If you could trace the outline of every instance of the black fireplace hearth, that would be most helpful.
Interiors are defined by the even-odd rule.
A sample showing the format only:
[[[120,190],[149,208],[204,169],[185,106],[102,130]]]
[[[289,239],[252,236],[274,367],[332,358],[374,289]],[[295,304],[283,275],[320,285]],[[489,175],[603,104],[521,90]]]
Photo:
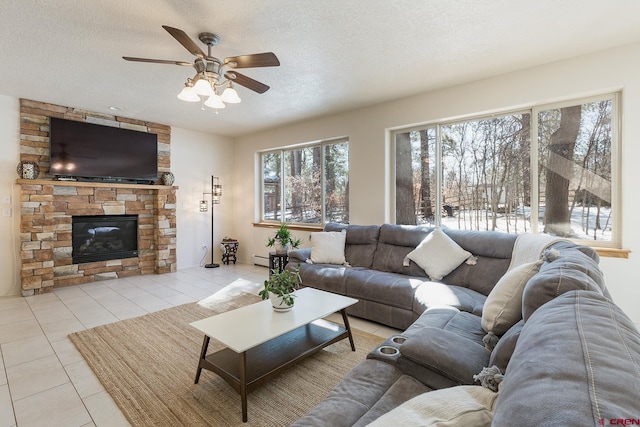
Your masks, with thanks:
[[[72,262],[75,264],[138,257],[138,215],[105,215],[103,216],[72,216]]]

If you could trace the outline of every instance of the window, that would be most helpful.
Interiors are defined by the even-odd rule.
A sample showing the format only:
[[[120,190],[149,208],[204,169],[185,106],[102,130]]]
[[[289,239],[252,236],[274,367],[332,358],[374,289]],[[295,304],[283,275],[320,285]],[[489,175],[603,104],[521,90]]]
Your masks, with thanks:
[[[554,105],[548,105],[491,117],[482,117],[453,122],[445,122],[395,132],[395,179],[396,223],[441,225],[451,228],[477,230],[497,230],[510,233],[537,232],[587,241],[595,241],[598,246],[618,246],[620,233],[619,214],[616,204],[616,190],[619,183],[619,173],[616,159],[619,143],[617,135],[617,93],[604,96]]]
[[[319,225],[329,222],[348,223],[349,218],[348,199],[348,157],[349,151],[348,140],[338,140],[306,145],[289,149],[275,150],[261,153],[262,183],[262,221],[271,221]]]

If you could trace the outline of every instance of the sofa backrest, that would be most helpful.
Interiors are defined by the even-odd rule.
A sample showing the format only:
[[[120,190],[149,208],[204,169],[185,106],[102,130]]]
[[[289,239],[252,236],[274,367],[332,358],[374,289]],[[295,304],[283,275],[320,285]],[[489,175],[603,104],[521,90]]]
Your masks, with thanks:
[[[373,225],[349,225],[333,223],[326,223],[324,231],[338,231],[346,230],[345,258],[351,266],[369,268],[385,272],[390,272],[417,277],[428,277],[424,270],[411,260],[406,266],[406,256],[435,228],[426,226],[397,225],[393,224]],[[493,231],[482,231],[442,229],[448,236],[477,259],[474,263],[463,263],[442,279],[442,283],[468,288],[487,296],[498,281],[506,272],[510,264],[517,235]],[[558,279],[564,274],[564,270],[573,272],[579,283],[583,283],[582,274],[605,295],[609,297],[598,265],[599,257],[593,249],[566,241],[556,242],[552,247],[558,249],[562,255],[563,262],[545,263],[538,274],[540,280],[548,281],[549,277]],[[530,314],[539,305],[558,295],[550,296],[546,301],[540,300],[537,306],[524,315]],[[583,286],[566,289],[587,289]]]
[[[445,233],[464,249],[477,258],[475,265],[463,263],[448,275],[443,278],[444,283],[472,289],[484,295],[488,295],[495,285],[508,269],[517,235],[493,231],[479,231],[444,229]]]
[[[330,231],[338,232],[344,230],[347,232],[345,247],[345,259],[352,267],[358,267],[371,268],[373,264],[374,256],[378,242],[380,226],[376,225],[362,226],[364,225],[348,225],[333,223],[327,223],[323,231],[332,232]]]
[[[548,302],[567,292],[575,290],[583,290],[595,292],[611,298],[605,284],[603,274],[598,265],[598,257],[593,249],[567,242],[563,242],[553,246],[553,250],[557,251],[552,260],[543,263],[538,273],[529,280],[524,289],[523,296],[522,311],[525,321],[539,308]]]
[[[470,288],[487,296],[493,287],[506,271],[510,263],[512,251],[517,236],[500,232],[459,230],[443,229],[445,233],[464,249],[472,253],[477,259],[474,265],[463,263],[448,275],[443,278],[442,283]],[[426,272],[411,260],[408,266],[403,264],[406,257],[434,228],[427,226],[417,226],[385,224],[380,227],[380,236],[374,258],[373,268],[377,270],[402,274],[419,277],[427,277]]]
[[[397,273],[421,277],[427,277],[426,273],[418,266],[412,262],[408,267],[403,265],[403,262],[406,257],[434,228],[426,226],[418,226],[383,224],[380,228],[380,234],[377,248],[374,257],[372,268],[380,271]]]
[[[633,323],[610,299],[594,291],[574,290],[565,293],[540,307],[524,324],[511,358],[508,363],[495,409],[493,426],[577,426],[614,424],[613,420],[635,419],[639,418],[640,386],[640,335]]]

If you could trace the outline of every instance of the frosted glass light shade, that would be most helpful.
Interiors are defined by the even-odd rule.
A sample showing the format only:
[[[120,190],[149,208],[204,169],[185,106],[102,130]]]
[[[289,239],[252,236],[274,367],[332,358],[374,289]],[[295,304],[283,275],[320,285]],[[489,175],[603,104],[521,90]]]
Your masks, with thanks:
[[[204,96],[210,96],[214,94],[213,88],[212,87],[208,80],[201,78],[195,83],[194,88],[195,92],[199,95]]]
[[[230,86],[223,91],[223,92],[221,96],[222,101],[226,103],[239,103],[242,101],[241,100],[236,91]]]
[[[188,102],[199,102],[200,98],[194,89],[193,86],[185,86],[182,90],[177,96],[180,100]]]
[[[219,109],[224,108],[226,107],[220,96],[216,94],[212,94],[205,103],[205,105],[211,108]]]

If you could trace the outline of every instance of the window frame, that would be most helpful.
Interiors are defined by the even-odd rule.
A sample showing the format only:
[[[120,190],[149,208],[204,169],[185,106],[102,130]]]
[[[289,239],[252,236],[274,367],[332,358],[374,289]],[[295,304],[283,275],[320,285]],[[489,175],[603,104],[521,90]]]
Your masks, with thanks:
[[[326,184],[325,169],[325,147],[331,145],[343,143],[349,144],[350,142],[347,136],[286,146],[274,148],[257,152],[257,158],[259,175],[257,178],[257,186],[259,197],[259,204],[257,212],[258,222],[262,224],[277,224],[286,223],[296,226],[318,228],[323,227],[326,223],[326,195],[325,188]],[[285,213],[286,205],[285,164],[284,160],[285,152],[318,147],[319,146],[321,159],[320,164],[322,194],[321,195],[321,219],[319,223],[286,221],[286,217]],[[280,153],[280,173],[281,181],[279,198],[280,204],[280,219],[268,219],[264,217],[265,209],[264,190],[264,167],[263,156],[272,153]],[[347,175],[350,171],[350,154],[347,163]]]
[[[441,127],[463,122],[474,121],[516,114],[530,114],[530,142],[531,212],[537,212],[539,207],[539,182],[537,178],[539,166],[538,113],[547,110],[602,101],[611,99],[611,205],[613,209],[612,217],[614,226],[609,241],[604,240],[570,239],[586,246],[599,247],[610,249],[620,249],[622,244],[622,208],[621,201],[622,180],[621,161],[622,141],[620,132],[622,119],[621,108],[622,91],[615,91],[584,97],[566,99],[562,101],[536,104],[526,108],[507,109],[488,114],[473,114],[453,119],[434,120],[418,125],[391,129],[389,133],[391,142],[389,155],[391,171],[390,181],[391,203],[389,211],[392,222],[396,224],[396,142],[398,134],[435,128],[436,132],[436,155],[434,171],[436,176],[435,193],[435,225],[440,227],[442,215],[442,201],[443,167],[442,158],[443,152]],[[537,217],[531,217],[531,232],[539,234],[542,223]]]

